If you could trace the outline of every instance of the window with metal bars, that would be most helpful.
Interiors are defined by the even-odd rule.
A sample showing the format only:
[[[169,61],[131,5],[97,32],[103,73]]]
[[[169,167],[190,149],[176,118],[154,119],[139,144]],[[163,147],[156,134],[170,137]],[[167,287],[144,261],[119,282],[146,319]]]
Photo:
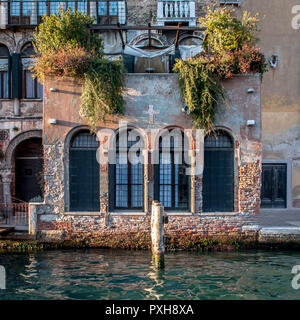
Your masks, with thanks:
[[[116,164],[110,167],[113,172],[113,181],[110,182],[114,184],[114,201],[113,205],[114,209],[142,209],[144,204],[144,168],[142,158],[142,152],[144,145],[141,135],[136,130],[130,130],[119,133],[116,138]],[[134,155],[138,161],[131,161],[131,155]],[[142,147],[134,147],[138,142]],[[134,134],[131,139],[130,134]]]
[[[178,210],[188,210],[189,206],[189,200],[190,194],[189,190],[190,186],[190,178],[186,173],[188,166],[185,162],[185,156],[184,158],[185,149],[188,145],[188,141],[181,130],[176,130],[173,134],[160,137],[159,144],[159,165],[155,165],[155,198],[161,202],[165,209]]]

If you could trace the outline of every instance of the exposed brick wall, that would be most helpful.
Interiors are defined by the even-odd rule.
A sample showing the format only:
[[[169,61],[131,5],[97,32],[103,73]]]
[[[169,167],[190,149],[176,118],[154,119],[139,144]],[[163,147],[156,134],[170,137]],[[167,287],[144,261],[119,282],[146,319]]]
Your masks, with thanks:
[[[240,166],[239,175],[239,201],[240,207],[239,211],[243,213],[244,212],[255,213],[253,214],[259,213],[260,209],[260,200],[261,178],[261,161],[255,161],[257,162],[247,164]]]
[[[64,233],[64,240],[74,242],[74,244],[83,242],[91,246],[109,247],[138,248],[151,248],[151,243],[150,227],[151,219],[150,215],[144,216],[110,216],[106,217],[100,216],[72,216],[56,217],[50,222],[48,216],[39,216],[38,231],[47,230],[62,230]],[[204,240],[218,240],[224,242],[234,240],[245,240],[250,241],[255,240],[255,233],[245,233],[242,228],[248,223],[248,215],[243,216],[237,215],[235,216],[169,216],[168,222],[165,227],[166,242],[168,246],[181,248],[195,245]]]

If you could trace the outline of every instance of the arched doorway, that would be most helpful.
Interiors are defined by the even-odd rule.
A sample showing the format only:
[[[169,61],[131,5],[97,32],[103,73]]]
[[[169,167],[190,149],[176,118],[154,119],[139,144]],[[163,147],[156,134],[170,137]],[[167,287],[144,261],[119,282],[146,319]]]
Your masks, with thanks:
[[[203,183],[203,212],[231,212],[234,208],[234,154],[233,141],[229,134],[222,130],[218,130],[216,133],[205,137],[205,141]]]
[[[20,200],[27,202],[32,200],[36,200],[43,197],[43,153],[42,138],[30,138],[20,143],[17,147],[15,153],[15,197]]]
[[[97,141],[97,137],[88,131],[81,131],[72,139],[69,152],[69,179],[70,201],[70,211],[100,211],[100,177],[99,164],[96,157],[96,153],[99,146],[99,141]]]

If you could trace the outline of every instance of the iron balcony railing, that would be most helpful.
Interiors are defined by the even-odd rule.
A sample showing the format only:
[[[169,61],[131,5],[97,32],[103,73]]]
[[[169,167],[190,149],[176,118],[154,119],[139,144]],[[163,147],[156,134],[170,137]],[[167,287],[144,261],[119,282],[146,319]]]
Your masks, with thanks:
[[[125,24],[126,22],[126,7],[125,0],[121,1],[105,0],[100,1],[84,0],[73,1],[69,0],[62,1],[46,0],[0,0],[0,24],[2,28],[8,26],[34,26],[40,23],[44,15],[48,15],[57,14],[60,6],[63,10],[69,9],[68,8],[84,12],[94,18],[96,24],[103,25],[118,24],[116,23]]]

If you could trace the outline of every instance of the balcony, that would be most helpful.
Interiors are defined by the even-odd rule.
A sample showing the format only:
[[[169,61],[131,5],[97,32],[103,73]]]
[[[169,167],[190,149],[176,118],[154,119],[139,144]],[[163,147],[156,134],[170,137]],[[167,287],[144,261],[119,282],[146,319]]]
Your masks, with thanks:
[[[195,4],[195,0],[188,0],[184,1],[178,0],[158,0],[157,9],[157,21],[158,25],[165,25],[169,23],[178,22],[187,22],[191,26],[195,26],[196,24]]]
[[[35,26],[40,23],[43,15],[51,15],[57,13],[59,7],[65,10],[69,8],[84,12],[95,18],[95,24],[101,25],[122,24],[126,24],[126,5],[125,1],[92,1],[88,0],[74,1],[66,0],[68,1],[30,0],[0,0],[0,27],[5,28],[8,26]]]

